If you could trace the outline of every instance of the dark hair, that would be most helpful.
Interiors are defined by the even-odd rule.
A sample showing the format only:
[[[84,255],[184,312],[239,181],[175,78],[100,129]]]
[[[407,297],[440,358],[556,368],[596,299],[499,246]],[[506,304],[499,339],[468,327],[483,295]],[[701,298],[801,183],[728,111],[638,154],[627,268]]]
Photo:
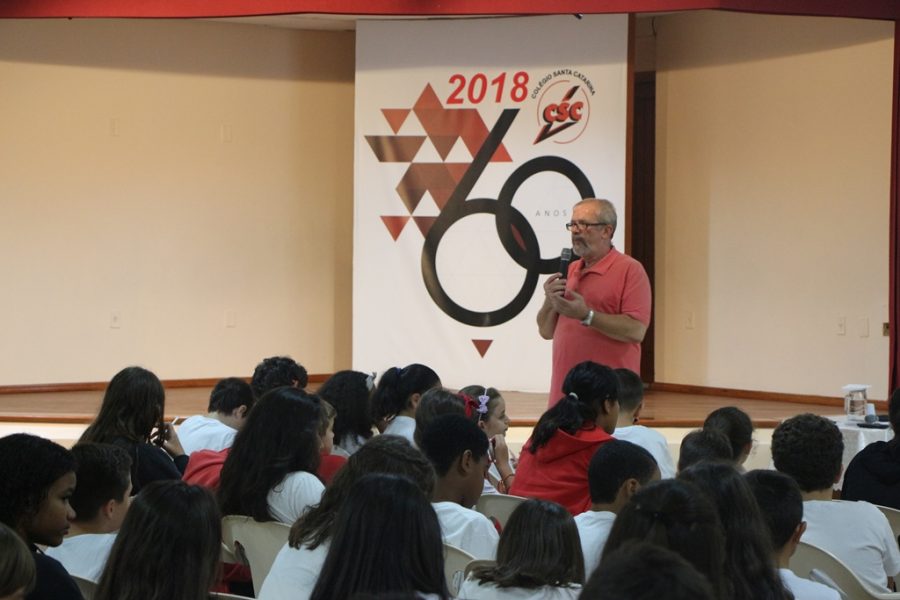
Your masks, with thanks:
[[[259,521],[274,521],[269,512],[267,497],[270,491],[290,473],[304,471],[315,474],[319,465],[321,440],[319,433],[321,409],[319,399],[300,389],[289,387],[279,387],[264,395],[249,413],[244,426],[238,431],[222,470],[218,495],[221,511],[226,515],[248,515]]]
[[[646,449],[628,441],[613,439],[601,445],[591,459],[588,469],[588,481],[592,503],[611,503],[615,501],[621,487],[628,479],[635,479],[644,486],[658,470],[657,462]]]
[[[679,473],[677,478],[696,484],[716,505],[725,534],[725,571],[729,577],[732,588],[731,598],[738,600],[780,600],[792,598],[784,587],[775,564],[770,538],[766,533],[765,525],[754,497],[747,483],[732,465],[721,463],[701,462]]]
[[[474,460],[479,460],[488,453],[489,442],[485,433],[475,424],[463,416],[450,414],[438,417],[423,431],[420,447],[422,451],[432,464],[438,477],[442,477],[446,475],[456,460],[469,450]]]
[[[77,485],[69,503],[77,515],[75,521],[88,522],[95,518],[103,505],[112,500],[123,502],[131,482],[131,459],[126,450],[111,444],[79,443],[74,446],[71,451],[77,463],[76,476]]]
[[[392,367],[383,373],[371,398],[373,419],[377,421],[396,415],[409,407],[410,397],[415,393],[421,394],[433,387],[440,385],[440,377],[430,368],[422,364],[414,363],[402,368]]]
[[[442,388],[431,388],[422,394],[415,416],[416,428],[413,437],[417,446],[422,448],[422,435],[431,423],[439,416],[450,414],[465,416],[466,411],[464,398],[460,395]]]
[[[729,598],[723,575],[725,539],[717,512],[711,500],[696,486],[681,480],[667,479],[642,487],[616,517],[602,555],[600,568],[608,557],[628,540],[643,540],[674,551],[683,557],[707,578],[718,598]]]
[[[248,411],[252,408],[256,399],[252,387],[247,382],[240,378],[234,377],[230,377],[221,380],[216,384],[211,393],[208,406],[208,412],[216,412],[230,415],[233,411],[241,406],[246,406]]]
[[[404,476],[385,474],[370,474],[362,477],[353,485],[345,502],[338,513],[329,550],[310,600],[326,600],[351,597],[355,594],[412,593],[435,594],[442,599],[449,598],[444,575],[443,546],[439,521],[429,501],[416,484]]]
[[[562,389],[566,395],[541,416],[531,436],[531,444],[527,449],[533,453],[548,443],[559,429],[571,435],[583,428],[593,428],[598,417],[604,409],[604,401],[617,402],[619,381],[613,370],[608,367],[589,361],[584,361],[571,369],[565,378]]]
[[[52,441],[33,435],[22,433],[16,433],[0,438],[0,521],[15,530],[20,530],[21,523],[29,521],[38,513],[41,503],[47,498],[49,490],[57,480],[76,469],[76,462],[70,451]]]
[[[732,452],[733,460],[737,461],[748,444],[752,444],[754,427],[750,418],[745,412],[734,406],[718,408],[708,415],[703,425],[703,429],[719,431],[728,438]]]
[[[889,400],[888,409],[889,419],[892,429],[895,434],[890,443],[895,445],[900,443],[900,388],[894,390]]]
[[[830,489],[840,474],[844,446],[842,434],[834,422],[826,418],[809,413],[805,413],[789,418],[778,425],[772,435],[771,451],[775,468],[793,478],[798,484],[802,491],[807,492]]]
[[[150,483],[136,496],[117,535],[94,596],[95,600],[138,600],[169,598],[183,600],[205,600],[218,575],[218,563],[221,547],[221,516],[212,493],[200,486],[189,485],[176,479]]]
[[[663,598],[667,600],[719,600],[709,582],[694,566],[673,551],[649,542],[630,540],[604,558],[582,590],[581,598],[601,598],[605,600],[657,600]]]
[[[336,445],[343,447],[342,442],[347,437],[359,436],[364,439],[369,439],[373,436],[372,428],[374,424],[370,407],[370,399],[371,393],[368,386],[368,375],[359,371],[343,370],[335,373],[317,389],[317,395],[331,404],[337,410],[337,416],[333,428]]]
[[[773,548],[777,551],[781,550],[789,541],[802,521],[803,515],[803,499],[798,485],[792,478],[782,473],[770,470],[755,470],[743,475],[759,507],[761,515],[767,526],[771,539]]]
[[[515,508],[502,532],[497,546],[497,565],[474,570],[474,577],[483,582],[492,582],[498,587],[536,588],[549,585],[559,587],[583,583],[585,573],[579,533],[571,514],[558,503],[530,498]]]
[[[621,409],[628,412],[636,410],[643,400],[644,390],[644,386],[643,382],[638,374],[631,370],[626,368],[617,368],[615,373],[619,380],[620,389],[618,398]]]
[[[682,439],[677,468],[679,472],[698,462],[705,461],[713,461],[732,462],[734,457],[727,437],[722,432],[706,429],[699,429],[689,433]]]
[[[36,581],[36,569],[33,557],[29,549],[16,532],[5,524],[0,523],[0,597],[6,598],[24,587],[26,595],[32,590]]]
[[[137,443],[144,443],[150,440],[151,433],[163,420],[165,404],[165,394],[163,386],[157,376],[150,371],[140,367],[132,366],[119,371],[112,379],[107,387],[97,416],[80,437],[80,442],[113,443],[122,439]]]
[[[480,413],[475,410],[471,411],[470,419],[477,423],[488,419],[492,411],[496,408],[498,400],[502,397],[500,393],[496,388],[477,385],[470,385],[459,390],[459,394],[469,397],[474,400],[476,408],[478,405],[480,396],[487,396],[488,400],[486,405],[487,409],[487,413]]]
[[[430,462],[404,438],[392,435],[379,435],[363,444],[357,452],[350,456],[346,464],[341,468],[325,491],[320,502],[305,513],[292,525],[289,540],[290,545],[295,548],[305,545],[313,549],[331,537],[337,513],[344,504],[351,489],[359,479],[368,474],[381,473],[407,476],[417,484],[426,497],[431,497],[435,481],[435,475]]]
[[[304,389],[308,383],[308,374],[305,368],[288,356],[274,356],[266,358],[256,366],[251,381],[251,385],[256,397],[260,398],[266,393],[276,388],[286,386],[291,387],[295,386]]]

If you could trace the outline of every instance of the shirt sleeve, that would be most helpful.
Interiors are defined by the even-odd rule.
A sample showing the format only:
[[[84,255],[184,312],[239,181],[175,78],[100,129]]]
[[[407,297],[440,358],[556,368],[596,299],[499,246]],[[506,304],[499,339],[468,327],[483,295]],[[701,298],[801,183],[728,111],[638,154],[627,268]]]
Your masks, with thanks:
[[[900,546],[898,546],[898,539],[894,535],[886,516],[880,510],[873,506],[874,510],[877,512],[879,527],[879,533],[882,538],[882,545],[885,550],[883,562],[885,573],[891,577],[896,577],[900,572]]]
[[[652,303],[651,289],[648,277],[642,265],[635,260],[630,265],[625,277],[622,295],[621,313],[637,320],[647,326],[650,322]]]

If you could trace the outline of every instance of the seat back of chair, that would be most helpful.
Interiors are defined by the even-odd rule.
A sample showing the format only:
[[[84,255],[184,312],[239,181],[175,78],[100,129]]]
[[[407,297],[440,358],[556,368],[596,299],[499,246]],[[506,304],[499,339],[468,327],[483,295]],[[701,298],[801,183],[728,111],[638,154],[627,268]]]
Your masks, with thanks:
[[[900,598],[900,594],[881,593],[870,590],[850,569],[847,565],[828,551],[801,541],[790,561],[790,568],[798,576],[825,583],[829,579],[837,586],[843,597],[854,600],[858,599],[862,600],[880,598]],[[817,572],[824,573],[828,578],[822,578]]]
[[[455,546],[444,543],[444,568],[445,576],[449,592],[452,597],[456,596],[464,579],[467,565],[476,559],[475,557]]]
[[[223,518],[223,544],[244,564],[250,567],[254,591],[258,595],[262,587],[263,582],[269,571],[278,553],[287,542],[290,529],[288,525],[277,522],[257,522],[250,517],[244,516],[230,515]]]
[[[73,575],[70,575],[75,582],[85,600],[92,600],[96,592],[97,587],[97,583],[87,579]]]
[[[512,512],[526,499],[522,497],[502,494],[483,494],[476,504],[475,510],[484,515],[502,530],[505,526]]]

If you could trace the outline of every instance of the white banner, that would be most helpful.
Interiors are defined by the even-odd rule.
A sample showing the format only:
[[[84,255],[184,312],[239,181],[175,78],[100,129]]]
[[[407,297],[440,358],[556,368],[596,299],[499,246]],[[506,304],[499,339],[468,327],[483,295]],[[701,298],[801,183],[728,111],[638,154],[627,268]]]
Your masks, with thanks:
[[[610,199],[620,212],[615,244],[623,247],[626,151],[627,17],[623,15],[587,15],[580,19],[570,16],[430,21],[361,21],[357,23],[353,331],[353,367],[368,372],[420,361],[436,370],[445,386],[490,385],[507,390],[547,392],[550,384],[551,343],[539,338],[535,318],[543,299],[542,282],[557,269],[560,250],[571,245],[565,226],[578,199],[593,196]]]

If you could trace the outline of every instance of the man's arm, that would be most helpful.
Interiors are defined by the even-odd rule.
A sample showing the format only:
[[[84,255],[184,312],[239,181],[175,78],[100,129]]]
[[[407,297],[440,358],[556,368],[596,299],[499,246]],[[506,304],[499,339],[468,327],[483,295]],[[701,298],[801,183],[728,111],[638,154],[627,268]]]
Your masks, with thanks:
[[[646,333],[647,325],[627,315],[602,313],[594,310],[590,326],[611,338],[619,341],[641,343]],[[563,296],[549,297],[545,303],[550,303],[555,313],[579,320],[583,320],[588,316],[590,309],[582,296],[572,290],[568,291],[569,299]]]
[[[537,323],[541,337],[548,340],[552,339],[554,334],[559,314],[552,301],[554,297],[562,297],[565,291],[565,280],[561,278],[560,274],[555,274],[548,278],[544,285],[545,297],[544,302],[537,315]]]

